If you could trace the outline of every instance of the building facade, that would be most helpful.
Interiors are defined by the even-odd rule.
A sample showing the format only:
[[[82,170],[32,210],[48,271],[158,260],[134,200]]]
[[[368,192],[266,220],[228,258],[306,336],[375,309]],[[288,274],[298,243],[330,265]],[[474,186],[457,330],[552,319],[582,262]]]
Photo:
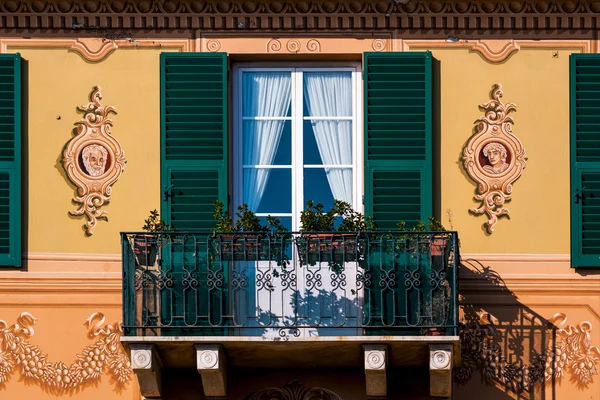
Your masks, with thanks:
[[[600,115],[600,59],[597,32],[600,10],[596,2],[358,0],[354,1],[49,1],[0,1],[0,395],[4,398],[141,399],[356,399],[381,398],[600,399]],[[352,214],[343,220],[356,222],[344,233],[342,219],[333,217],[329,229],[307,229],[307,200],[322,202],[327,211],[337,199],[374,220],[376,228]],[[270,215],[279,218],[281,228],[251,233]],[[241,209],[241,227],[228,220],[245,203],[258,219]]]

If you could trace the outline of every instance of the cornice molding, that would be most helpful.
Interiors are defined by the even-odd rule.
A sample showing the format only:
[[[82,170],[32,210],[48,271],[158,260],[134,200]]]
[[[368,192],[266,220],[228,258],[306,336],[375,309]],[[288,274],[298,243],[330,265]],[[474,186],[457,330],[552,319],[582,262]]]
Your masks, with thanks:
[[[351,0],[279,1],[257,0],[253,1],[229,0],[169,0],[165,1],[137,0],[110,1],[106,0],[14,0],[0,2],[0,29],[11,31],[19,29],[80,30],[195,30],[212,31],[233,30],[250,31],[273,30],[336,30],[353,31],[382,29],[391,30],[505,30],[509,31],[534,30],[579,30],[596,29],[600,24],[600,2],[588,0],[580,1],[560,1],[537,2],[522,0],[461,1],[457,0],[410,0],[406,3],[382,0]]]

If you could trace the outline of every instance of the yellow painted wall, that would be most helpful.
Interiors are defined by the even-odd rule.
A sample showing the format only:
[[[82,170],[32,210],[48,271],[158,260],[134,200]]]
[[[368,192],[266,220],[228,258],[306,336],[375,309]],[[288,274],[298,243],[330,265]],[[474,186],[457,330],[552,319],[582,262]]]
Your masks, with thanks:
[[[570,252],[569,167],[569,58],[570,50],[560,50],[556,59],[551,49],[522,49],[501,64],[492,64],[476,53],[463,48],[432,50],[434,57],[440,61],[441,79],[441,177],[442,187],[441,210],[443,222],[448,229],[450,225],[446,212],[451,209],[453,228],[459,232],[463,252],[474,253],[563,254]],[[528,159],[526,168],[521,177],[513,186],[513,199],[505,205],[510,209],[510,219],[501,218],[492,235],[487,235],[482,227],[487,218],[470,214],[467,209],[480,205],[473,199],[475,185],[466,175],[461,162],[462,149],[473,133],[474,122],[484,113],[477,106],[487,101],[494,83],[502,83],[504,91],[503,102],[517,104],[517,112],[511,114],[515,121],[513,132],[523,143]]]
[[[27,240],[24,252],[96,253],[120,253],[119,231],[139,231],[150,210],[159,207],[160,163],[159,140],[160,123],[159,56],[161,49],[120,49],[100,63],[87,62],[78,54],[61,49],[10,48],[21,53],[28,65],[28,117],[27,144],[24,148],[29,159],[29,166],[25,172],[29,194]],[[83,228],[86,219],[69,216],[68,212],[76,208],[71,201],[75,192],[62,167],[62,152],[65,145],[71,138],[74,125],[82,116],[76,110],[76,106],[87,103],[92,90],[95,85],[102,86],[103,104],[115,106],[118,114],[113,116],[114,124],[112,132],[124,149],[127,165],[120,179],[114,184],[110,204],[102,208],[108,212],[108,222],[99,220],[92,237],[86,237]]]

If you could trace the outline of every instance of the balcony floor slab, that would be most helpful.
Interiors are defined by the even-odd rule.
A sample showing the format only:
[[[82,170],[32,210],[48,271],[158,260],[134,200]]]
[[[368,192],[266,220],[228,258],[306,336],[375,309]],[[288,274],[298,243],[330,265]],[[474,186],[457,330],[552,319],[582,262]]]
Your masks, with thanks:
[[[388,346],[389,366],[424,366],[429,364],[429,344],[450,344],[453,348],[454,366],[459,365],[460,361],[459,336],[342,336],[286,337],[232,336],[129,336],[120,338],[129,353],[129,344],[154,343],[166,368],[196,368],[196,344],[221,344],[231,367],[242,368],[329,368],[363,368],[363,344],[384,344]]]

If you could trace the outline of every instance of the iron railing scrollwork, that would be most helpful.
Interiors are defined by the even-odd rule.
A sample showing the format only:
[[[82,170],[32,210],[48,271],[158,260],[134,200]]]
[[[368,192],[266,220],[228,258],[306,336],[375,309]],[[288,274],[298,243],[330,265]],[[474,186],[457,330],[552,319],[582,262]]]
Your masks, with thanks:
[[[319,335],[455,335],[458,323],[457,293],[458,239],[456,232],[438,232],[274,233],[266,232],[254,233],[165,232],[161,233],[122,233],[124,335],[194,336],[213,335],[249,335],[299,336],[306,332]]]

